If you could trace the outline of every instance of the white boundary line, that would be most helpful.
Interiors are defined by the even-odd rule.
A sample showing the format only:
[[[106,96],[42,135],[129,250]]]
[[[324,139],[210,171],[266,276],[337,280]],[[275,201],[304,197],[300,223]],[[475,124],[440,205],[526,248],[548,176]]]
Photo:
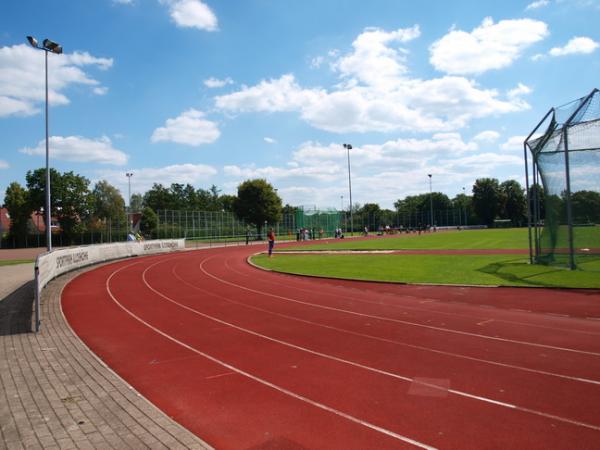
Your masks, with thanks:
[[[192,288],[200,291],[206,294],[246,308],[255,310],[318,327],[324,328],[343,333],[357,336],[401,346],[448,356],[517,370],[560,378],[578,382],[600,385],[600,381],[550,372],[494,361],[469,356],[430,348],[398,341],[340,328],[295,317],[239,302],[223,296],[201,288],[186,281],[177,274],[174,266],[172,270],[173,275],[181,282]]]
[[[299,346],[288,342],[267,336],[262,334],[236,325],[198,311],[174,300],[152,287],[148,282],[146,278],[146,273],[152,268],[164,261],[159,261],[145,268],[142,277],[145,285],[153,292],[162,298],[192,313],[242,332],[253,335],[272,342],[324,358],[362,369],[368,371],[400,380],[411,383],[417,382],[414,378],[407,377],[347,360]],[[594,430],[600,432],[600,426],[587,423],[546,413],[532,409],[484,397],[453,389],[448,389],[432,384],[419,381],[420,384],[428,387],[475,400],[527,413]],[[213,258],[205,258],[206,261]]]
[[[389,307],[456,317],[462,317],[466,319],[481,320],[487,319],[484,317],[478,317],[467,314],[421,308],[409,305],[384,303],[376,305]],[[505,319],[493,319],[499,323],[504,323],[549,330],[594,336],[600,336],[600,332],[589,331],[535,324],[531,324]],[[465,306],[479,306],[477,305],[456,301],[441,301],[437,299],[423,299],[411,294],[400,294],[403,298],[415,301],[419,301],[420,304],[426,303],[449,304],[457,304]],[[529,310],[507,309],[494,308],[502,313],[509,312],[522,312],[532,314],[536,314]],[[260,270],[268,272],[274,272],[259,265],[249,260],[254,254],[247,259],[248,264]],[[345,299],[351,300],[371,305],[376,304],[357,297],[345,297]],[[225,264],[231,271],[246,277],[249,275],[239,271],[230,267],[227,260]],[[587,321],[590,319],[565,316],[573,320],[578,320]],[[295,290],[306,292],[313,292],[312,291],[295,286]],[[295,274],[281,272],[275,272],[283,275],[298,276]],[[360,282],[365,280],[339,279],[339,281],[356,281]],[[264,281],[273,285],[280,285],[283,284],[272,281]],[[340,297],[338,294],[330,293],[325,294],[332,297]],[[377,293],[383,297],[387,297],[391,294],[385,293]],[[545,316],[553,314],[547,313],[538,313]],[[329,279],[335,280],[333,277]],[[555,318],[559,317],[554,315]]]
[[[462,331],[422,324],[396,319],[373,315],[322,305],[312,303],[294,299],[267,292],[256,290],[230,282],[209,273],[204,268],[204,264],[220,255],[214,255],[205,259],[200,265],[201,271],[211,278],[228,285],[244,290],[258,294],[280,299],[291,302],[342,313],[379,320],[391,322],[438,331],[479,338],[528,346],[569,352],[600,357],[600,353],[586,351],[568,348],[535,343],[530,342],[497,337]]]
[[[291,397],[331,413],[355,423],[388,436],[415,446],[421,448],[429,450],[436,450],[436,448],[399,434],[357,418],[321,403],[317,402],[288,390],[242,370],[236,367],[197,349],[179,340],[148,323],[121,304],[113,294],[110,288],[110,283],[114,275],[124,269],[140,263],[133,263],[114,270],[107,279],[105,284],[107,292],[116,305],[133,318],[158,334],[175,343],[205,358],[230,370]]]

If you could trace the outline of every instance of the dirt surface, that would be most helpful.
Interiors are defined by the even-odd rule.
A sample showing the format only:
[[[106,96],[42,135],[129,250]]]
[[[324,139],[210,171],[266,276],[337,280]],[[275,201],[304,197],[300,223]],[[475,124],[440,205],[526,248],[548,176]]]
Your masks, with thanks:
[[[31,248],[9,249],[0,249],[0,260],[6,261],[7,260],[33,260],[40,254],[46,252],[46,247],[40,247],[38,248]]]

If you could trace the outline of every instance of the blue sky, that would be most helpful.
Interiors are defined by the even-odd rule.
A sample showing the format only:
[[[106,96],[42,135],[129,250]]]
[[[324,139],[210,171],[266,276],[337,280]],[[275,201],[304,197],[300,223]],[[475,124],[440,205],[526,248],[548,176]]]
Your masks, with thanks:
[[[54,0],[49,8],[41,1],[23,0],[4,4],[0,22],[0,203],[11,180],[25,184],[25,171],[45,166],[43,53],[28,46],[25,35],[51,39],[63,45],[64,55],[49,55],[51,165],[61,171],[73,170],[94,182],[105,179],[128,195],[126,172],[133,172],[132,192],[145,192],[154,183],[188,183],[205,189],[214,184],[225,193],[235,193],[238,184],[248,178],[265,178],[274,185],[285,204],[348,207],[347,159],[342,143],[351,143],[352,193],[354,203],[374,202],[390,209],[396,199],[429,191],[428,173],[432,174],[433,189],[453,197],[465,188],[468,193],[475,179],[486,176],[524,181],[522,142],[549,108],[583,96],[600,84],[599,30],[600,0],[466,1],[243,0]]]

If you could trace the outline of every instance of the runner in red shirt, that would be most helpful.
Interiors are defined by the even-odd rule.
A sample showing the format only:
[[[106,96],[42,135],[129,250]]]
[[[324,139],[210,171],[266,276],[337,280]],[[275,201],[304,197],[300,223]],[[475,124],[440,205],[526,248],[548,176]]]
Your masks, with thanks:
[[[272,257],[272,254],[275,242],[275,234],[273,230],[273,228],[270,228],[267,235],[268,239],[268,253],[269,257]]]

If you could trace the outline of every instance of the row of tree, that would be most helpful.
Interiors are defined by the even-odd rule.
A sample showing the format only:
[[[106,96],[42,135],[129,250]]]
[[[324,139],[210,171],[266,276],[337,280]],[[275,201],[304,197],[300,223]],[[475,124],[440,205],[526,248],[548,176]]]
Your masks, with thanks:
[[[369,223],[373,226],[398,224],[400,216],[424,225],[431,223],[430,210],[437,212],[433,219],[433,224],[439,225],[440,212],[449,211],[460,214],[459,223],[491,225],[498,219],[509,220],[512,226],[522,226],[526,223],[527,201],[523,187],[516,180],[508,180],[501,183],[495,178],[483,178],[476,180],[469,195],[465,192],[452,198],[439,192],[404,197],[394,203],[395,210],[381,209],[377,203],[352,204],[352,212],[358,223]],[[174,183],[167,187],[157,183],[144,194],[132,194],[129,212],[142,212],[142,231],[152,232],[157,223],[156,212],[160,210],[199,211],[225,211],[234,213],[239,219],[256,227],[260,233],[265,223],[274,224],[282,220],[282,215],[295,213],[295,207],[284,205],[272,185],[263,179],[246,180],[238,186],[237,195],[221,195],[219,189],[213,185],[208,189],[196,188],[192,185]],[[109,220],[112,225],[128,229],[125,202],[119,190],[103,179],[91,187],[88,179],[71,171],[63,173],[50,169],[52,192],[52,217],[56,218],[67,242],[79,233],[101,229]],[[33,212],[42,212],[44,216],[46,175],[44,167],[27,173],[25,188],[16,182],[10,184],[5,193],[5,206],[9,211],[12,223],[10,233],[15,237],[27,235],[31,224],[30,217]],[[572,194],[572,206],[577,221],[600,222],[600,194],[592,191],[579,191]],[[559,196],[553,196],[553,211],[560,216],[564,211],[564,200]],[[544,218],[544,193],[541,187],[533,186],[533,191],[538,192],[540,199],[540,218]]]
[[[168,187],[156,183],[144,194],[132,194],[129,212],[142,212],[142,231],[150,233],[155,229],[157,221],[156,212],[160,210],[215,211],[226,211],[235,213],[238,218],[256,226],[260,231],[265,221],[275,223],[280,220],[284,209],[275,189],[264,179],[244,181],[238,188],[238,195],[221,195],[219,189],[214,185],[207,189],[195,188],[189,184],[172,184]],[[82,233],[96,231],[106,227],[107,221],[115,229],[127,230],[127,213],[123,197],[118,189],[103,179],[91,187],[88,179],[71,171],[62,173],[50,168],[51,198],[51,215],[59,224],[65,242],[69,242]],[[4,207],[8,210],[11,220],[10,235],[18,242],[23,241],[28,234],[32,234],[32,213],[41,213],[46,224],[45,199],[46,173],[44,167],[36,170],[27,172],[25,188],[17,182],[12,182],[5,191]]]

